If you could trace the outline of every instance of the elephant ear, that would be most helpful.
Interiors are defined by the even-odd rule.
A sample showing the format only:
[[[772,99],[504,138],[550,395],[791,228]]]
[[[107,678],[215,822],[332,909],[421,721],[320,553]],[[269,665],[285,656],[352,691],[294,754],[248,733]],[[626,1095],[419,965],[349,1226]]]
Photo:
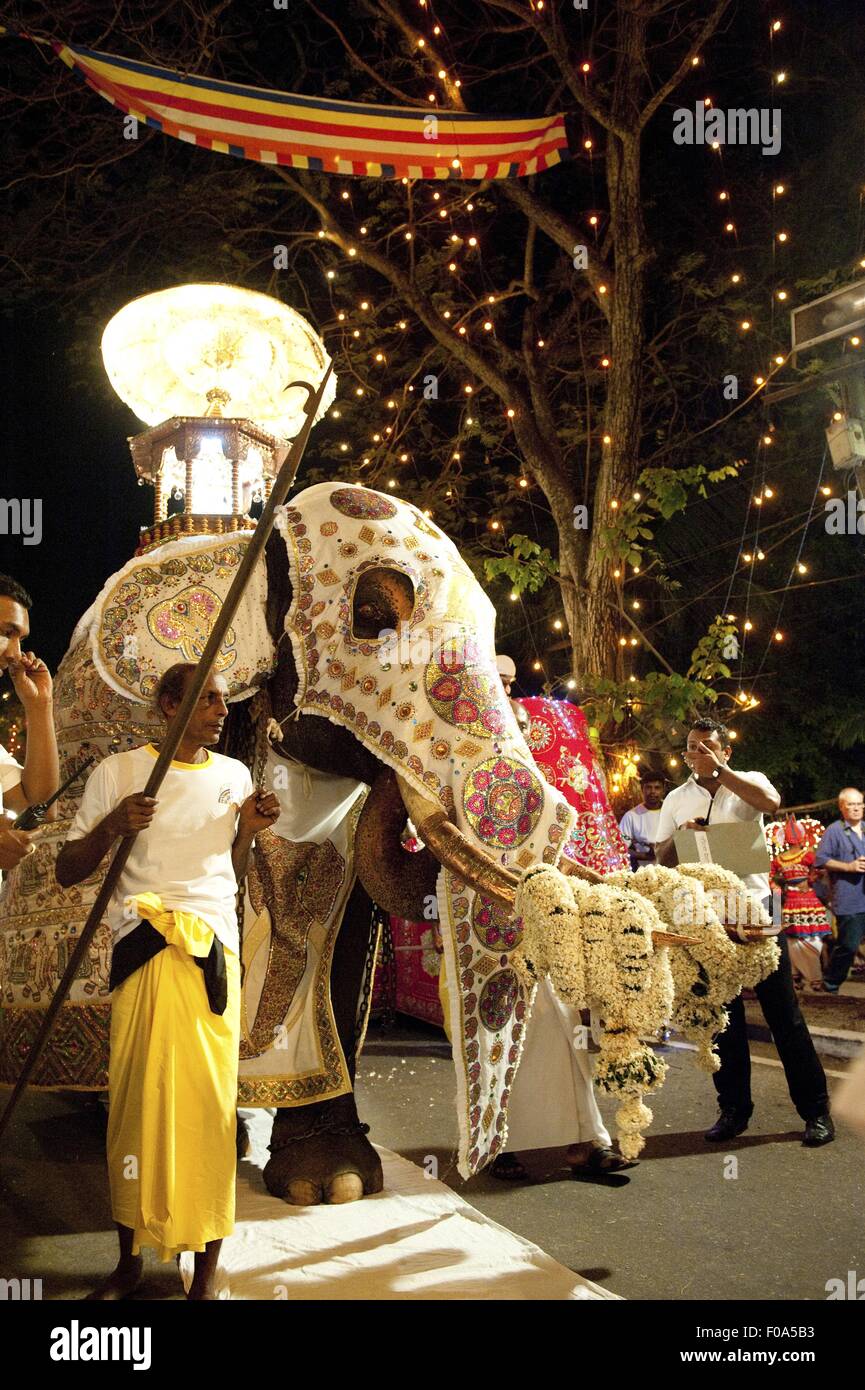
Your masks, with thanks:
[[[149,703],[163,672],[177,662],[198,662],[250,539],[240,532],[229,537],[188,537],[160,546],[156,551],[136,557],[111,578],[77,629],[75,637],[87,635],[95,667],[104,682],[119,695],[139,703]],[[267,581],[263,562],[255,567],[234,620],[226,633],[215,668],[227,680],[230,700],[245,699],[264,676],[274,671],[276,652],[266,624]]]

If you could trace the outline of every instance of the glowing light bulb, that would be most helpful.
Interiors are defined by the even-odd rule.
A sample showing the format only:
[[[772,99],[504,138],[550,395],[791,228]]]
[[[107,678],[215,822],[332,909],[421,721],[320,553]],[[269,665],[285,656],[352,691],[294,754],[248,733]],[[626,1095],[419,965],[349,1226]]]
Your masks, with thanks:
[[[776,365],[783,365],[785,360],[784,355],[778,354],[773,359]]]
[[[598,292],[600,295],[604,295],[608,292],[608,288],[606,284],[600,284],[598,287]]]
[[[797,572],[802,575],[807,574],[807,567],[804,563],[800,562],[797,565]]]
[[[610,445],[612,442],[612,437],[608,434],[604,434],[602,442],[606,445]]]
[[[777,293],[777,298],[781,301],[785,301],[788,297],[787,291],[783,290],[779,290]]]
[[[758,386],[764,384],[765,380],[763,376],[759,375],[754,378],[755,382]]]
[[[780,183],[775,186],[774,191],[777,196],[781,196],[785,193],[786,189],[784,184]]]
[[[778,233],[777,238],[779,242],[784,243],[789,239],[787,231],[782,231]]]
[[[850,342],[851,346],[856,347],[860,346],[861,340],[859,336],[854,336],[850,338]]]
[[[741,321],[740,327],[744,331],[748,331],[751,327],[751,323],[748,319]]]
[[[589,217],[589,221],[590,225],[595,226],[598,224],[598,217],[594,214]]]
[[[737,284],[741,281],[741,275],[738,273],[734,273],[731,277],[732,283]]]
[[[477,237],[471,236],[468,240],[468,245],[472,247],[476,247],[478,243],[477,242]]]
[[[753,629],[753,625],[750,620],[746,620],[744,624],[744,631],[750,631]]]
[[[493,325],[491,321],[488,320],[484,322],[483,327],[485,331],[492,331]]]
[[[562,629],[562,622],[559,618],[553,621],[553,628],[558,631]]]
[[[609,504],[612,510],[618,509],[620,503],[615,499],[611,499]]]
[[[783,633],[777,630],[774,634],[774,639],[777,643],[783,641]]]
[[[621,569],[617,568],[613,570],[613,577],[617,579],[621,577]]]
[[[593,146],[593,143],[591,139],[586,139],[584,142],[584,148],[587,150],[591,150]]]
[[[753,558],[750,553],[744,553],[742,558],[745,563],[748,564],[752,563]]]
[[[733,222],[728,222],[725,226],[725,232],[731,233],[735,230]]]
[[[624,636],[619,639],[619,645],[623,647],[627,646],[627,640]]]
[[[767,434],[763,436],[762,442],[765,446],[769,446],[773,443],[773,439],[771,435]]]
[[[604,368],[608,368],[610,364],[610,360],[607,356],[601,359],[601,366]]]
[[[508,408],[506,412],[508,418],[513,418],[515,415],[515,410],[512,408]]]
[[[787,74],[784,70],[776,74],[776,81],[779,85],[784,83],[787,78]]]

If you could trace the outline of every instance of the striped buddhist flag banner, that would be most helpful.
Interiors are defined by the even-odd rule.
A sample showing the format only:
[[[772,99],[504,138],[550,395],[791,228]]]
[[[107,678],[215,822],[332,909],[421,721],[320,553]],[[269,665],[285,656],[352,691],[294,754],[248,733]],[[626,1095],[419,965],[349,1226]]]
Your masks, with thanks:
[[[571,156],[565,116],[482,116],[460,112],[374,106],[267,90],[176,71],[55,41],[50,47],[86,84],[118,109],[162,133],[203,148],[254,161],[342,175],[384,178],[488,180],[518,177],[542,171]],[[5,32],[24,38],[32,36],[7,28]]]

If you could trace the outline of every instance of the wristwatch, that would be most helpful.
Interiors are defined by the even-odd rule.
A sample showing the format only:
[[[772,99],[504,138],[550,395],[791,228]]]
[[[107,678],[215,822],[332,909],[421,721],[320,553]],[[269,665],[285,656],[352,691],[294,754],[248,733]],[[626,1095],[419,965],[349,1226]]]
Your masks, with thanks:
[[[715,768],[710,775],[712,778],[717,779],[720,777],[720,768]]]

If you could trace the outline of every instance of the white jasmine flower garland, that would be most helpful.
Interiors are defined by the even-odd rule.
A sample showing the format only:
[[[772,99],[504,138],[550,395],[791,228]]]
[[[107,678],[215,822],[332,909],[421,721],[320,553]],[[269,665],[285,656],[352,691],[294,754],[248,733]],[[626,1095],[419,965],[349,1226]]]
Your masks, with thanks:
[[[652,1122],[652,1113],[642,1102],[643,1094],[662,1086],[667,1064],[639,1039],[641,1033],[654,1033],[669,1015],[673,1001],[673,982],[667,948],[654,951],[651,932],[663,928],[654,906],[626,885],[591,884],[565,875],[551,866],[537,866],[526,872],[517,894],[517,912],[522,918],[524,937],[518,956],[521,968],[535,980],[548,973],[560,998],[577,1008],[594,1007],[605,1020],[600,1052],[596,1060],[595,1085],[621,1099],[616,1121],[621,1153],[628,1158],[636,1157],[644,1146],[643,1132]]]
[[[716,865],[690,864],[674,870],[653,865],[643,867],[634,874],[618,873],[609,877],[615,883],[630,880],[639,893],[652,902],[668,930],[697,938],[699,944],[672,950],[671,963],[676,998],[670,1022],[687,1038],[697,1044],[697,1064],[712,1073],[721,1066],[714,1044],[715,1037],[726,1028],[729,1018],[725,1006],[745,987],[753,987],[778,968],[779,950],[775,939],[738,944],[728,936],[718,912],[719,906],[732,923],[737,910],[753,926],[770,926],[770,919],[758,899],[749,895],[738,877]]]
[[[591,884],[546,865],[533,866],[524,875],[517,893],[516,910],[522,920],[523,940],[511,963],[533,983],[548,974],[560,998],[577,1009],[593,1007],[603,1019],[604,1028],[594,1079],[597,1087],[621,1098],[616,1120],[621,1153],[635,1158],[644,1146],[643,1134],[654,1118],[641,1097],[662,1085],[668,1067],[639,1037],[656,1031],[668,1021],[698,1046],[697,1063],[712,1073],[721,1065],[712,1042],[729,1023],[725,1006],[744,986],[753,987],[778,968],[779,950],[775,939],[741,944],[730,939],[723,924],[743,919],[753,926],[771,925],[767,912],[735,875],[715,865],[695,864],[674,870],[655,865],[608,875],[601,884]],[[698,939],[695,945],[654,950],[651,932],[664,930]]]

